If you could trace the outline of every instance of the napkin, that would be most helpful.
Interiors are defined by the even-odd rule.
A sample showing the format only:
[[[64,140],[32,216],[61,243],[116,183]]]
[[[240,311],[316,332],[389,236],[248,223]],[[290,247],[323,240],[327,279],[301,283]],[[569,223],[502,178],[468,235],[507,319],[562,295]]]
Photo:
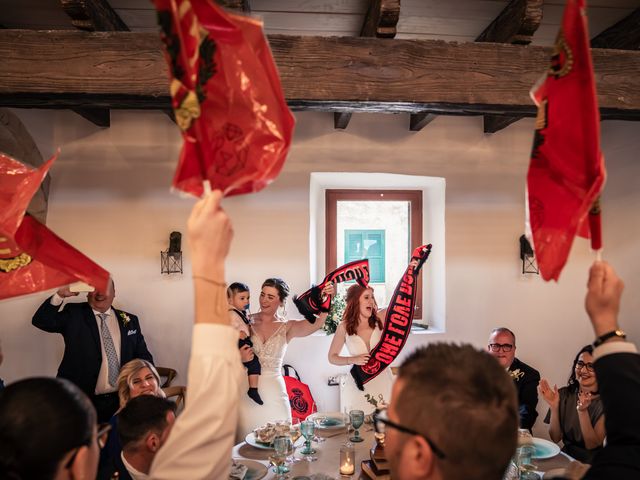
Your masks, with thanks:
[[[243,480],[248,471],[248,467],[240,463],[233,462],[229,476],[229,480]]]

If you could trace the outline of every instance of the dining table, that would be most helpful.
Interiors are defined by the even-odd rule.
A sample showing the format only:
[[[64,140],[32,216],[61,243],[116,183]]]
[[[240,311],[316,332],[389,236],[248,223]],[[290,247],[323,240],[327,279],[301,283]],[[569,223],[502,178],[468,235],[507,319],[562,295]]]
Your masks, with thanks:
[[[370,451],[376,444],[372,425],[365,425],[359,430],[363,441],[358,443],[353,443],[355,451],[355,473],[349,476],[339,475],[340,447],[347,442],[353,434],[352,430],[348,432],[346,427],[336,429],[316,430],[316,434],[326,441],[319,443],[313,442],[312,446],[316,451],[317,460],[310,462],[305,460],[303,455],[299,453],[302,447],[296,448],[295,458],[302,460],[287,466],[291,469],[288,475],[289,479],[294,480],[298,477],[316,479],[355,480],[367,477],[361,477],[361,461],[370,459]],[[244,441],[234,446],[232,453],[233,458],[240,461],[247,460],[261,464],[267,469],[266,475],[256,477],[266,480],[272,480],[278,478],[269,464],[269,455],[274,451],[267,449],[254,447]],[[540,459],[534,459],[537,473],[542,477],[545,472],[567,468],[573,459],[561,452],[550,458]]]

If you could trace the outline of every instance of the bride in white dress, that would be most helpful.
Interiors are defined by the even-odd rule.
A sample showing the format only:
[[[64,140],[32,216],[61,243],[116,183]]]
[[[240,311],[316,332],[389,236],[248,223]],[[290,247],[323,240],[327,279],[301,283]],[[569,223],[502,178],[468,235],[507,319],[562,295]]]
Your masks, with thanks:
[[[342,320],[337,328],[328,353],[329,362],[335,365],[365,365],[369,359],[371,349],[376,346],[382,336],[383,321],[386,314],[386,310],[377,311],[377,305],[375,301],[373,289],[354,284],[347,291],[346,305]],[[344,409],[348,411],[353,409],[362,410],[367,414],[372,412],[376,408],[370,399],[375,401],[389,403],[393,381],[391,369],[387,368],[364,385],[364,391],[358,389],[350,372],[345,375],[341,402]],[[340,355],[345,345],[350,356]]]
[[[263,283],[259,299],[260,311],[252,316],[251,337],[254,352],[259,358],[262,368],[258,389],[264,404],[258,405],[246,395],[241,395],[238,438],[241,439],[256,428],[269,422],[280,420],[291,420],[291,409],[282,373],[282,365],[288,343],[292,338],[307,336],[323,327],[327,313],[320,314],[313,325],[306,320],[288,321],[277,313],[280,306],[284,306],[290,291],[288,285],[280,278],[269,278]],[[329,285],[323,290],[323,294],[333,295],[334,291],[333,285]]]

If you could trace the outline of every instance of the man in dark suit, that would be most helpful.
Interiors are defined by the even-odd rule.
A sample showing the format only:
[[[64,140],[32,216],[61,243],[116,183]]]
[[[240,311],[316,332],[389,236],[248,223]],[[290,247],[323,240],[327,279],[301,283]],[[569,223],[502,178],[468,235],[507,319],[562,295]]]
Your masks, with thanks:
[[[586,308],[592,323],[596,339],[594,343],[594,364],[599,386],[599,390],[605,413],[606,446],[596,454],[592,466],[585,476],[585,480],[616,479],[640,479],[640,388],[640,357],[634,344],[625,341],[626,336],[620,329],[617,322],[621,294],[624,286],[611,267],[606,262],[596,262],[591,268],[586,301]]]
[[[165,442],[175,421],[175,404],[168,399],[147,395],[143,395],[130,400],[127,404],[119,413],[117,417],[117,427],[123,451],[117,457],[108,459],[101,467],[97,475],[97,480],[127,480],[139,478],[147,478],[153,459],[160,448]]]
[[[538,415],[536,408],[538,400],[538,393],[537,389],[540,379],[540,375],[538,371],[515,357],[516,347],[516,340],[515,335],[509,328],[501,327],[493,330],[490,335],[487,350],[491,355],[495,357],[502,366],[506,368],[513,380],[517,390],[521,428],[531,430],[535,422]]]
[[[61,307],[63,299],[79,294],[70,291],[69,287],[63,287],[41,305],[33,317],[32,322],[37,328],[52,333],[59,333],[64,337],[65,349],[57,376],[72,381],[89,396],[98,412],[98,422],[107,422],[119,406],[117,387],[117,379],[120,367],[136,357],[153,362],[153,358],[147,348],[138,318],[134,315],[111,307],[116,292],[112,280],[106,292],[89,292],[85,303],[68,303]]]

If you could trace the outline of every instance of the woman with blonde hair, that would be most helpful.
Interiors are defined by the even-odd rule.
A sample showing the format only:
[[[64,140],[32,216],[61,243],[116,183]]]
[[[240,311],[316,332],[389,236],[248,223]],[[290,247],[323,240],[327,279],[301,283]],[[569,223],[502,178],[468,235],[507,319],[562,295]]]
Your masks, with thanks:
[[[117,382],[119,401],[119,409],[112,417],[109,422],[111,429],[105,447],[101,450],[100,463],[101,466],[111,458],[116,458],[120,455],[122,448],[117,431],[117,416],[119,411],[132,399],[142,395],[152,395],[165,398],[165,394],[160,386],[160,377],[155,367],[149,361],[142,359],[133,359],[121,367]]]

